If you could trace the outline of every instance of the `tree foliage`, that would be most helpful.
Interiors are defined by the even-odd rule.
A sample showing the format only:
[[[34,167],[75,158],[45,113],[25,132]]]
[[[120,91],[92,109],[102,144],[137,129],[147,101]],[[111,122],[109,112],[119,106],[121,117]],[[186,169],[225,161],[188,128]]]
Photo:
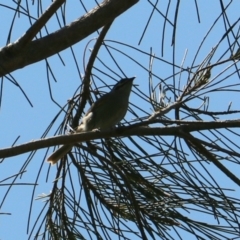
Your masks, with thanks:
[[[7,38],[6,45],[0,50],[1,104],[4,105],[4,81],[10,81],[21,93],[31,105],[31,99],[21,86],[21,76],[16,79],[15,75],[19,71],[30,68],[31,64],[45,61],[47,82],[49,91],[43,93],[44,98],[50,98],[43,104],[58,107],[58,112],[46,128],[40,139],[1,149],[2,169],[6,171],[24,153],[29,153],[28,158],[22,158],[18,169],[1,180],[1,192],[0,205],[1,209],[7,204],[17,185],[24,186],[22,179],[28,179],[28,170],[33,162],[40,162],[39,151],[48,148],[46,154],[41,154],[41,163],[35,170],[35,179],[29,184],[31,196],[26,194],[20,197],[31,203],[25,210],[28,219],[26,226],[29,239],[112,239],[118,237],[124,239],[182,239],[188,237],[192,239],[233,239],[240,235],[239,222],[239,192],[240,180],[238,176],[240,159],[239,148],[240,137],[238,131],[240,125],[238,95],[240,90],[239,77],[239,16],[230,14],[240,7],[239,2],[215,0],[210,3],[217,11],[207,14],[208,6],[197,1],[185,3],[181,1],[164,3],[160,1],[114,0],[96,1],[66,1],[62,0],[48,1],[49,6],[44,9],[43,2],[37,0],[30,7],[27,1],[14,1],[10,3],[0,4],[0,10],[13,13],[12,21],[8,31],[3,33]],[[72,134],[72,130],[77,126],[88,107],[122,77],[138,75],[131,96],[128,115],[116,128],[105,131]],[[69,54],[73,60],[72,69],[77,72],[79,83],[75,83],[72,97],[66,102],[66,98],[56,101],[54,97],[55,85],[51,81],[62,79],[55,67],[62,68],[69,59],[65,54]],[[49,167],[45,161],[46,155],[53,151],[56,146],[65,143],[75,143],[73,150],[62,159],[56,167]],[[126,26],[121,25],[127,13],[135,8],[139,15],[131,14],[129,25],[134,26],[142,35],[135,37],[139,42],[131,41],[131,32],[125,33]],[[24,20],[28,19],[26,33],[17,39],[13,39],[15,27]],[[84,13],[75,20],[67,21],[74,4]],[[51,186],[51,193],[40,194],[38,188],[44,182]],[[85,42],[81,57],[75,46],[85,39],[90,42]],[[34,126],[41,126],[41,119],[32,119]],[[145,26],[139,24],[138,17],[144,19]],[[92,47],[88,58],[86,53],[91,43]],[[146,6],[142,12],[137,7]],[[35,198],[43,201],[38,209],[39,202]],[[183,45],[188,50],[181,52]],[[67,89],[70,80],[64,84]],[[51,23],[54,18],[54,31]],[[190,24],[197,19],[197,24]],[[202,37],[196,40],[195,35]],[[6,217],[3,211],[1,218]],[[125,35],[126,41],[120,35]]]

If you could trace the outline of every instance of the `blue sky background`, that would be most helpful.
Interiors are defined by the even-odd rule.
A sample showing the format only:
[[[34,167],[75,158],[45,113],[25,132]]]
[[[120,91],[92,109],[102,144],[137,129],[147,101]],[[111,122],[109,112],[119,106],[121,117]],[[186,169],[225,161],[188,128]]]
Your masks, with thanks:
[[[26,143],[40,138],[47,127],[60,109],[50,98],[45,60],[10,73],[24,90],[34,107],[31,107],[19,89],[5,78],[3,84],[3,90],[1,102],[0,130],[1,134],[0,143],[0,148],[10,147],[19,135],[18,144]],[[140,2],[116,19],[106,37],[106,43],[127,52],[132,58],[142,64],[147,69],[149,65],[149,56],[107,40],[112,40],[128,44],[147,52],[152,48],[153,53],[166,61],[172,62],[173,50],[171,43],[173,29],[170,24],[166,25],[163,57],[161,52],[162,44],[162,37],[163,17],[155,12],[143,39],[138,46],[139,41],[151,12],[153,8],[148,1],[138,1]],[[221,12],[218,0],[212,0],[207,2],[198,0],[198,6],[201,23],[198,22],[194,1],[181,1],[176,34],[175,63],[180,66],[187,50],[187,55],[183,67],[191,66],[197,50],[205,35]],[[32,186],[15,185],[11,190],[0,211],[2,213],[11,213],[11,215],[1,215],[1,221],[0,240],[27,239],[26,230],[30,200],[32,196]],[[57,81],[50,77],[50,81],[53,98],[61,106],[67,103],[81,82],[81,79],[75,65],[70,49],[60,52],[65,65],[64,66],[58,56],[53,56],[48,59]],[[17,180],[18,183],[34,183],[38,172],[43,161],[43,166],[35,193],[34,198],[43,193],[50,193],[55,175],[56,167],[51,168],[48,182],[46,182],[46,175],[49,169],[48,164],[44,162],[46,151],[46,149],[36,151],[22,178]],[[132,60],[112,50],[115,57],[121,68],[128,77],[136,76],[135,83],[141,91],[148,94],[148,72]],[[4,5],[16,7],[14,2],[0,0],[0,21],[5,23],[0,25],[0,47],[6,46],[10,26],[15,12]],[[196,59],[194,65],[200,64],[214,46],[218,43],[224,33],[223,23],[221,19],[216,24],[204,43]],[[211,94],[210,110],[219,111],[227,110],[229,103],[232,102],[232,109],[239,110],[239,97],[236,92],[216,94]],[[29,154],[22,155],[6,159],[0,164],[0,181],[17,173]],[[90,51],[84,57],[84,50],[89,40],[97,37],[97,32],[73,46],[81,76],[84,76],[83,58],[87,64]],[[11,34],[10,42],[16,41],[29,28],[29,20],[21,13],[15,20]],[[84,11],[77,0],[66,3],[66,24],[70,23],[84,14]],[[172,66],[160,60],[155,60],[153,66],[153,73],[162,79],[167,78],[172,75]],[[115,73],[109,71],[110,76],[116,80],[123,76],[118,68],[111,59],[103,46],[98,55]],[[233,183],[220,173],[214,173],[222,187],[238,190],[228,194],[239,199],[239,190]],[[135,88],[130,99],[131,103],[143,107],[150,115],[152,112],[151,106],[136,95],[137,91]],[[228,16],[231,22],[235,22],[239,17],[240,1],[235,1],[227,11]],[[227,48],[227,42],[223,42],[219,47],[211,62],[217,61]],[[44,204],[40,199],[34,203],[31,221],[34,222],[34,218]],[[49,33],[60,29],[54,16],[47,24]],[[233,63],[228,63],[215,68],[212,72],[213,78]],[[103,75],[96,70],[92,72],[101,77],[108,85],[112,85],[116,82],[109,77]],[[64,115],[61,115],[48,135],[53,136]],[[36,4],[29,3],[32,16],[37,17],[37,9]],[[182,78],[179,82],[182,90],[186,84],[186,75],[182,74]],[[166,3],[160,1],[157,6],[164,13],[166,8]],[[172,4],[169,13],[170,19],[174,20],[174,4]],[[94,1],[85,1],[88,10],[95,6]],[[0,196],[4,195],[8,186],[0,186]],[[95,66],[106,71],[105,67],[96,59]],[[233,167],[237,165],[229,164],[229,168],[237,174],[240,170]],[[129,111],[125,118],[131,120],[135,118]],[[43,6],[44,11],[49,5],[50,1],[44,1]],[[213,221],[213,216],[205,219],[199,219],[199,221]],[[231,55],[229,50],[222,58],[226,59]],[[172,79],[167,79],[165,83],[172,84]],[[154,77],[154,85],[158,84],[158,79]],[[236,83],[237,74],[231,80]],[[232,71],[227,71],[221,76],[227,75]],[[193,101],[191,105],[201,104]],[[109,90],[105,87],[100,90],[107,91]],[[209,166],[210,171],[216,169]],[[47,33],[42,29],[42,35]],[[92,48],[94,41],[88,47]],[[103,85],[99,80],[99,87]],[[147,116],[139,112],[142,117]],[[3,183],[9,183],[11,180]],[[176,68],[176,72],[180,70]]]

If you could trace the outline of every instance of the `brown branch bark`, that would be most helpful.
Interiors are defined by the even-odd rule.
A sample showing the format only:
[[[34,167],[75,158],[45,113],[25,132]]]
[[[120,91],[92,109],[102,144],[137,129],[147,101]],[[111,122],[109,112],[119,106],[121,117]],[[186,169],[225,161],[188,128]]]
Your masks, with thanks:
[[[40,61],[53,55],[75,44],[88,36],[100,28],[111,22],[118,16],[127,10],[132,6],[138,2],[138,0],[104,0],[100,5],[96,7],[80,18],[68,25],[59,30],[40,39],[35,40],[29,43],[22,49],[22,44],[17,41],[4,47],[0,51],[0,77],[17,69],[22,68],[30,64]]]
[[[55,0],[50,6],[36,21],[26,32],[20,39],[16,41],[16,45],[17,44],[19,49],[22,48],[32,41],[32,40],[37,34],[41,29],[53,15],[61,6],[66,0]]]
[[[231,120],[218,122],[196,122],[196,124],[185,124],[176,126],[162,127],[145,127],[152,122],[145,122],[145,126],[141,127],[140,128],[138,123],[127,127],[122,127],[107,131],[80,133],[64,136],[57,136],[49,138],[34,141],[16,146],[3,149],[0,150],[0,158],[4,158],[14,156],[28,152],[56,145],[65,144],[72,144],[80,142],[103,138],[117,137],[140,136],[178,136],[182,138],[182,132],[188,133],[196,131],[212,129],[229,128],[240,128],[240,119],[235,120]]]

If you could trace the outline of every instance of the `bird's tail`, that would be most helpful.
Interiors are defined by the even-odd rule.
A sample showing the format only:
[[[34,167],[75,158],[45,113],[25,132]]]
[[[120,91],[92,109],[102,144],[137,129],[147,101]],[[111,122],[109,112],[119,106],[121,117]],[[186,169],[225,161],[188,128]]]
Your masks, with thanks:
[[[54,152],[48,157],[47,162],[51,163],[51,165],[57,164],[56,163],[56,162],[66,155],[72,148],[72,145],[64,145],[62,146]]]

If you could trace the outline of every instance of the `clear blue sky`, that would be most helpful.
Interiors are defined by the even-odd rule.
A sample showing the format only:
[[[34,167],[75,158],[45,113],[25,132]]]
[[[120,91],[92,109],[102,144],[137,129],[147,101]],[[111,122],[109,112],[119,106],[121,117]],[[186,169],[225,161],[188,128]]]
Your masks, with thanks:
[[[37,63],[11,73],[24,90],[33,105],[33,109],[29,104],[19,89],[8,80],[4,79],[1,107],[0,128],[1,135],[0,142],[0,148],[10,147],[15,139],[20,136],[17,144],[28,142],[40,138],[50,122],[59,110],[58,106],[50,100],[45,61]],[[149,53],[151,47],[158,57],[161,57],[162,32],[163,18],[155,12],[152,20],[140,45],[137,45],[152,10],[151,5],[146,1],[141,1],[115,20],[106,38],[108,40],[113,40],[126,43]],[[211,0],[206,5],[206,1],[198,1],[201,21],[199,25],[193,1],[181,1],[176,36],[176,53],[175,63],[180,66],[186,50],[189,50],[183,67],[190,66],[200,43],[220,13],[220,7],[217,0]],[[1,216],[1,222],[0,239],[6,240],[19,239],[26,239],[26,225],[32,191],[32,186],[13,186],[0,212],[13,214]],[[50,78],[52,93],[55,101],[62,107],[69,100],[81,82],[69,48],[60,54],[64,61],[65,67],[57,55],[48,59],[58,82]],[[121,68],[128,77],[137,76],[135,82],[143,92],[147,94],[148,80],[148,73],[140,66],[123,56],[113,52]],[[0,181],[16,173],[30,154],[24,154],[2,161],[0,168]],[[218,42],[223,33],[223,23],[219,21],[203,46],[197,58],[195,65],[201,62]],[[44,159],[45,150],[39,150],[34,156],[27,168],[25,174],[16,182],[25,183],[31,183],[35,181],[38,170]],[[211,100],[210,109],[219,110],[227,109],[229,102],[233,102],[232,109],[239,109],[239,96],[234,93],[229,94],[214,95]],[[2,23],[0,27],[1,34],[0,41],[0,47],[5,46],[8,35],[8,31],[15,12],[8,8],[0,6],[0,18]],[[56,168],[51,169],[50,176],[51,180],[46,183],[45,177],[48,170],[48,164],[44,163],[35,193],[34,198],[43,193],[50,193],[55,174]],[[10,42],[14,42],[28,29],[29,25],[27,17],[21,14],[15,21],[12,31]],[[66,14],[66,22],[68,23],[85,14],[78,0],[73,0],[67,3]],[[81,73],[84,74],[83,64],[84,50],[88,41],[98,35],[94,33],[80,43],[73,46]],[[172,67],[166,63],[155,60],[153,66],[153,73],[164,79],[172,74]],[[164,54],[163,59],[172,62],[172,48],[171,43],[172,29],[168,23],[164,45]],[[122,77],[121,73],[102,47],[98,56],[110,67]],[[233,23],[239,18],[240,2],[236,1],[228,10],[228,15]],[[128,48],[128,53],[148,69],[149,58]],[[236,188],[233,183],[225,178],[219,176],[219,180],[223,187]],[[54,16],[47,25],[49,32],[57,30],[58,26]],[[33,216],[42,208],[43,202],[34,200]],[[214,57],[213,62],[221,55],[226,47],[224,42],[218,49],[219,53]],[[61,116],[47,136],[53,136],[61,119]],[[130,100],[134,104],[139,104],[139,98],[133,93]],[[37,7],[29,2],[29,7],[32,9],[31,13],[36,17]],[[12,1],[8,3],[4,0],[0,0],[0,4],[16,7]],[[212,73],[214,77],[229,64],[222,66]],[[151,114],[152,110],[150,105],[143,103],[146,111]],[[158,8],[165,12],[166,6],[160,1]],[[0,196],[5,194],[7,187],[0,187]],[[88,11],[95,5],[93,0],[84,2],[89,2]],[[106,77],[106,81],[110,86],[115,82]],[[43,9],[47,8],[51,1],[45,1]],[[183,77],[180,83],[183,89],[186,82]],[[125,116],[129,120],[135,117],[129,113]],[[88,52],[84,59],[86,64],[90,53]],[[102,65],[96,60],[96,66],[101,69]],[[169,16],[174,14],[172,5]],[[239,197],[239,191],[232,196]],[[171,78],[167,83],[172,84]],[[113,73],[111,76],[118,79]],[[154,85],[159,81],[155,79]],[[102,90],[108,91],[106,87]],[[232,169],[237,173],[237,169]],[[32,218],[32,223],[36,219]]]

